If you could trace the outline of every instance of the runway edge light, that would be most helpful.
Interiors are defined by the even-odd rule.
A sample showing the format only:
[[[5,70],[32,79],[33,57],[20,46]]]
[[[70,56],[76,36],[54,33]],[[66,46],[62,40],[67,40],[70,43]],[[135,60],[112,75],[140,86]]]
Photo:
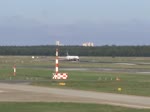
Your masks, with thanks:
[[[122,90],[122,88],[118,88],[118,91],[121,92]]]

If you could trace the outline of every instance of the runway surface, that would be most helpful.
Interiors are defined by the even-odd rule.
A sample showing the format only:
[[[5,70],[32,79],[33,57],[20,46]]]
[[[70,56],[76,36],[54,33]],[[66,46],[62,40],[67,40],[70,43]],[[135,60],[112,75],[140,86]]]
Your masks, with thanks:
[[[146,97],[127,95],[115,94],[98,92],[94,92],[78,90],[65,89],[61,89],[44,87],[39,87],[30,85],[16,84],[12,84],[0,83],[0,101],[3,102],[3,101],[10,102],[77,102],[88,103],[107,104],[121,106],[123,106],[133,108],[146,108],[150,109],[150,97]]]

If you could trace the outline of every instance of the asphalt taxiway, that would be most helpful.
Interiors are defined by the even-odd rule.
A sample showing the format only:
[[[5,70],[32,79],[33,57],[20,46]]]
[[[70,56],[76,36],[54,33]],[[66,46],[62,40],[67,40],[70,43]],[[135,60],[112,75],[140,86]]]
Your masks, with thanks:
[[[16,84],[0,83],[0,101],[2,102],[6,101],[4,102],[77,102],[88,103],[107,104],[121,106],[133,108],[145,108],[150,109],[150,97],[146,97],[129,95],[116,94],[99,92],[85,91],[81,90],[63,89],[53,88],[45,87],[41,87],[24,84]]]

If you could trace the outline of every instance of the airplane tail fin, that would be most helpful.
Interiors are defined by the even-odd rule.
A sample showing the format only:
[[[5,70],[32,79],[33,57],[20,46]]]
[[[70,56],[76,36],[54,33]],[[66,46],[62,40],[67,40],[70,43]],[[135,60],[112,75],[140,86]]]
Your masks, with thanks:
[[[66,55],[69,56],[68,51],[66,51]]]

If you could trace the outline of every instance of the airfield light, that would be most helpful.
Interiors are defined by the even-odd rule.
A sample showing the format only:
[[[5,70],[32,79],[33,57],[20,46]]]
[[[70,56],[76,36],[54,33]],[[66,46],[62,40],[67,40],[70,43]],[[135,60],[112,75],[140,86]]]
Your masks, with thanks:
[[[119,93],[121,90],[122,92],[122,88],[118,88]]]

